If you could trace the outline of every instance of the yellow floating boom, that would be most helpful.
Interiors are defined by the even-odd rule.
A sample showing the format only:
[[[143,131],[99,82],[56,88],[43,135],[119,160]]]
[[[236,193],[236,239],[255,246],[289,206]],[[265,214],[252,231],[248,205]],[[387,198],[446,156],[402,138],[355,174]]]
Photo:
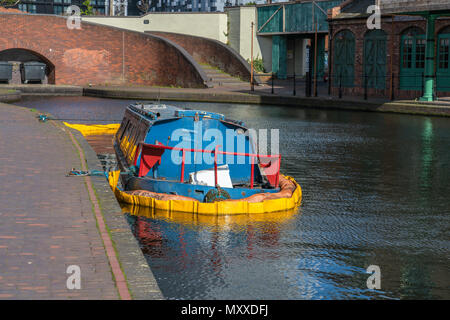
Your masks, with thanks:
[[[294,183],[296,187],[289,198],[268,199],[260,202],[236,201],[221,201],[210,203],[205,203],[197,201],[183,200],[160,200],[150,197],[136,195],[132,195],[119,189],[117,185],[121,171],[113,171],[109,173],[109,183],[118,200],[124,203],[145,207],[155,208],[157,210],[164,210],[170,212],[183,212],[210,215],[254,214],[269,213],[294,209],[300,205],[302,197],[302,193],[301,188],[293,178],[288,176],[283,176]]]
[[[115,134],[119,128],[121,124],[108,124],[104,125],[100,124],[87,125],[83,124],[72,124],[65,122],[63,122],[66,126],[79,131],[85,136],[98,135]]]

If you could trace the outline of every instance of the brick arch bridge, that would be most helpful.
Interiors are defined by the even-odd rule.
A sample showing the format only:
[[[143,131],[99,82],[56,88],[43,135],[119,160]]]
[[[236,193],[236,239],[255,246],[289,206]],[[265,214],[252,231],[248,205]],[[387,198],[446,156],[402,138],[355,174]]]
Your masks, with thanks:
[[[67,24],[67,19],[61,16],[21,14],[15,13],[0,13],[0,30],[8,30],[6,35],[0,36],[0,59],[6,53],[13,53],[19,50],[31,54],[48,65],[48,82],[56,84],[84,85],[91,84],[126,84],[195,87],[205,87],[207,79],[200,67],[185,50],[169,40],[157,36],[85,22],[81,22],[81,29],[68,29]]]

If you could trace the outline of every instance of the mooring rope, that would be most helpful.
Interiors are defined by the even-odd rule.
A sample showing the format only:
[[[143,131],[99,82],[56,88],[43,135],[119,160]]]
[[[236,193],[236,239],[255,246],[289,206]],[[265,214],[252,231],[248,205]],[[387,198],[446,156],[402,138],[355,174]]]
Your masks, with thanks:
[[[123,119],[118,120],[114,119],[74,119],[66,118],[68,119],[60,118],[54,118],[44,114],[40,114],[35,117],[41,122],[45,122],[50,120],[63,121],[100,121],[119,122],[119,124],[122,120]]]
[[[105,176],[107,179],[108,177],[108,173],[104,171],[96,170],[90,170],[86,171],[80,170],[76,170],[73,168],[67,175],[66,173],[66,177],[71,176]]]

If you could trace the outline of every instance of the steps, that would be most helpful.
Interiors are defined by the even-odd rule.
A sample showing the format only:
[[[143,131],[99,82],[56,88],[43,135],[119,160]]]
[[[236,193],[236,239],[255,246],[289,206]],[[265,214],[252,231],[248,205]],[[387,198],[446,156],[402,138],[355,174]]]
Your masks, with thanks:
[[[206,74],[208,79],[211,83],[213,87],[231,87],[235,88],[238,87],[248,87],[249,83],[241,80],[230,75],[216,68],[209,65],[204,64],[200,64],[201,67]]]

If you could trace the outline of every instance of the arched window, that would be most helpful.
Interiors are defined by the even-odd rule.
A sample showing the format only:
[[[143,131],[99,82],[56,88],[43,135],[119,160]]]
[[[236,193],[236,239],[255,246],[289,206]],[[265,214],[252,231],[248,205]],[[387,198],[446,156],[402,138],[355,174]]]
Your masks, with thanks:
[[[436,91],[445,91],[450,92],[450,65],[449,61],[450,45],[450,26],[447,26],[440,31],[438,35],[437,52],[437,72]]]
[[[366,33],[364,37],[364,81],[367,81],[367,87],[370,88],[385,89],[386,85],[386,48],[387,36],[384,30],[371,30]]]
[[[400,63],[400,89],[407,90],[422,90],[422,76],[425,65],[425,57],[426,43],[425,32],[421,29],[417,27],[409,27],[401,34]]]
[[[354,35],[351,31],[347,30],[343,30],[335,35],[334,46],[334,55],[333,59],[334,75],[334,83],[336,87],[340,84],[344,87],[352,87],[354,84],[354,74],[355,52],[355,39]]]

